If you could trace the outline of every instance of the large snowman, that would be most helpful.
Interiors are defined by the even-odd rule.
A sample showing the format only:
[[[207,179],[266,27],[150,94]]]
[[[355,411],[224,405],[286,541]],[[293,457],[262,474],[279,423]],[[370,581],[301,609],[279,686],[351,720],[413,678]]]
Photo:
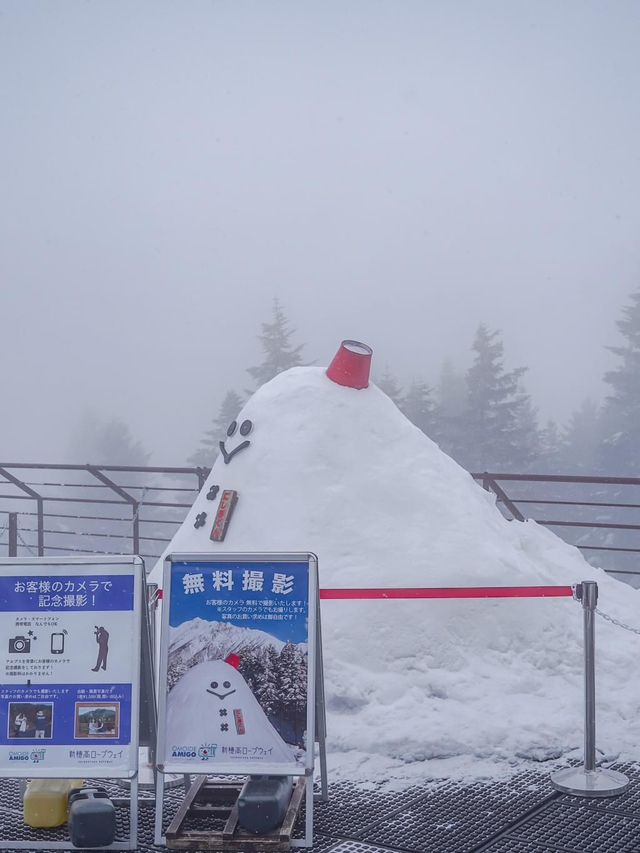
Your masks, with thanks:
[[[495,497],[481,489],[465,471],[404,417],[391,400],[369,380],[371,350],[364,345],[345,341],[329,367],[293,367],[258,389],[220,439],[220,453],[205,484],[165,553],[315,552],[319,557],[320,587],[394,587],[571,585],[587,579],[599,582],[601,608],[628,625],[640,625],[640,593],[588,565],[577,550],[534,522],[508,522],[495,505]],[[330,759],[347,774],[419,775],[426,759],[496,759],[566,752],[581,745],[582,665],[581,610],[569,599],[445,601],[324,601],[322,612]],[[640,637],[606,623],[598,622],[598,745],[605,751],[637,758],[640,739],[640,678],[631,677],[640,658]],[[162,557],[152,572],[152,580],[162,583]],[[219,523],[226,507],[227,527]]]
[[[291,763],[295,758],[292,748],[287,745],[269,721],[238,669],[239,659],[231,654],[227,659],[203,662],[190,669],[177,683],[169,693],[167,699],[167,745],[170,753],[173,745],[194,741],[201,748],[211,748],[204,745],[214,745],[219,750],[228,745],[241,746],[245,756],[273,763]]]

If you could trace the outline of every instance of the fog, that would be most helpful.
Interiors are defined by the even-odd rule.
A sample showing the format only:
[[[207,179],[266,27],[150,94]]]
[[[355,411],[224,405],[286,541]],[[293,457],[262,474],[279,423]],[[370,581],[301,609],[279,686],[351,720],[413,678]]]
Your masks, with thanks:
[[[529,366],[525,384],[542,416],[562,420],[588,396],[603,398],[602,374],[613,362],[605,346],[619,342],[615,324],[629,293],[640,285],[640,11],[635,2],[419,2],[344,0],[316,2],[103,2],[0,1],[0,175],[0,355],[2,360],[0,450],[2,460],[54,462],[68,455],[69,437],[86,408],[124,419],[159,464],[184,464],[227,390],[251,388],[246,369],[262,360],[257,336],[277,295],[309,360],[327,364],[344,336],[373,345],[379,371],[387,366],[403,383],[418,375],[435,384],[445,356],[465,370],[478,323],[503,330],[507,366]]]

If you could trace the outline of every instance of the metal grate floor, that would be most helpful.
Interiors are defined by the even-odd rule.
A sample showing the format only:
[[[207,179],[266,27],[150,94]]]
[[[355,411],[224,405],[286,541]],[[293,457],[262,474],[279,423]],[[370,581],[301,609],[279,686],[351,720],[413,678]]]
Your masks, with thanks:
[[[547,771],[541,772],[539,767],[522,773],[508,781],[463,785],[447,781],[411,787],[401,792],[386,792],[381,786],[371,785],[366,789],[345,783],[330,785],[330,802],[315,804],[314,853],[640,853],[640,769],[639,765],[616,766],[630,777],[632,782],[628,791],[618,798],[589,800],[559,794],[551,788]],[[40,843],[67,839],[65,828],[50,830],[31,830],[23,825],[19,787],[15,780],[0,779],[0,838]],[[139,852],[159,853],[153,845],[154,805],[148,793],[142,792],[139,811]],[[123,840],[128,830],[128,808],[118,805],[118,837]],[[168,814],[176,809],[182,797],[181,788],[167,791]],[[127,792],[113,786],[110,793],[123,797]]]

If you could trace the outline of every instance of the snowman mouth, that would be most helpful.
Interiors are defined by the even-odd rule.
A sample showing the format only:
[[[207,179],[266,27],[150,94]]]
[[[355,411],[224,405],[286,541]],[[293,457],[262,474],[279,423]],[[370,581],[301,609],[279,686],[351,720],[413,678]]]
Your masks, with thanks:
[[[236,690],[234,689],[227,692],[228,693],[221,694],[207,688],[206,690],[211,694],[216,696],[217,697],[221,700],[225,699],[228,696],[236,692]]]
[[[219,446],[223,456],[225,464],[229,464],[233,457],[242,450],[250,446],[250,440],[246,440],[242,442],[230,452],[226,450],[224,441],[219,441]]]

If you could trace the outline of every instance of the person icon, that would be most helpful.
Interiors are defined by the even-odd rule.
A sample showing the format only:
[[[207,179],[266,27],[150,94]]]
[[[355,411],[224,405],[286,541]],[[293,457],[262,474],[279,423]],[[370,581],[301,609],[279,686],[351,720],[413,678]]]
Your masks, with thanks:
[[[35,731],[35,735],[36,739],[41,739],[46,737],[47,721],[45,711],[39,708],[36,714]]]
[[[108,631],[102,626],[98,627],[96,625],[94,633],[98,647],[98,655],[96,665],[92,669],[92,671],[97,672],[101,668],[106,671],[107,665],[108,647],[109,635]]]
[[[14,719],[14,723],[15,733],[17,737],[25,737],[27,729],[27,716],[23,713],[18,713]]]

